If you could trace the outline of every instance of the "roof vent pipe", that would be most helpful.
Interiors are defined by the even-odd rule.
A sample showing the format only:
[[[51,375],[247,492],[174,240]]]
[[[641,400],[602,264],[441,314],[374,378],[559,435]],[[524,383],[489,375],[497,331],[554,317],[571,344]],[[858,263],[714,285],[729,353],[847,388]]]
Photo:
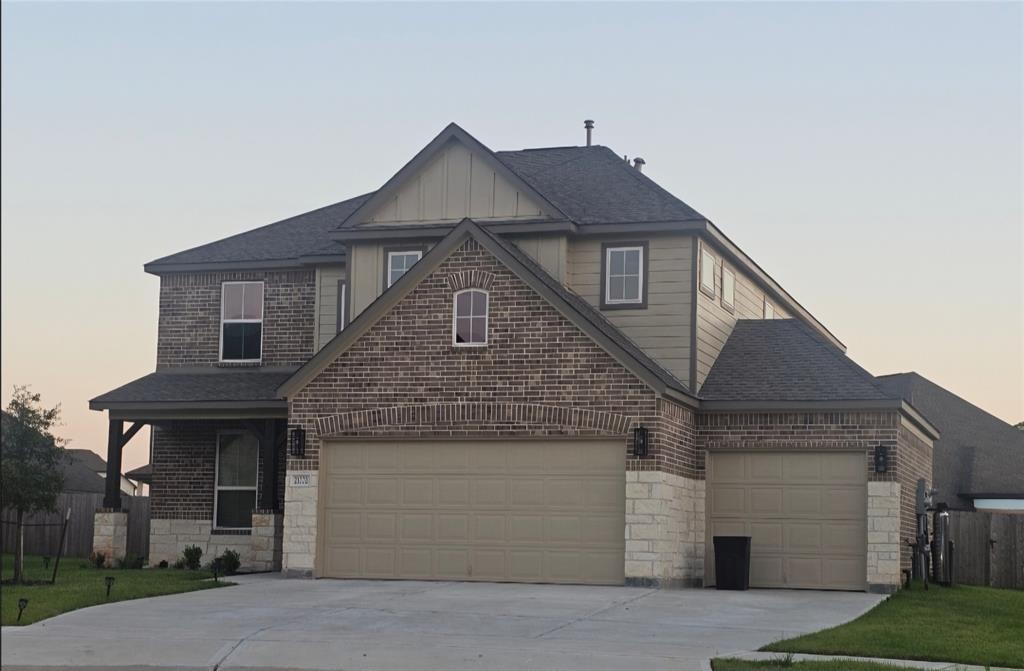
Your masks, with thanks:
[[[594,121],[590,119],[584,120],[584,127],[586,130],[586,146],[591,146],[592,142],[592,133],[594,126]]]
[[[639,172],[642,172],[643,167],[646,163],[644,159],[640,157],[636,157],[633,161],[634,168]]]

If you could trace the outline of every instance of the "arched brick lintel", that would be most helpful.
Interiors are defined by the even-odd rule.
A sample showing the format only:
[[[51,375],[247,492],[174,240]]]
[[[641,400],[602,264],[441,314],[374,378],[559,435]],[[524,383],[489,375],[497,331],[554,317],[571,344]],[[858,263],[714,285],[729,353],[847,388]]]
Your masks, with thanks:
[[[545,427],[565,429],[567,433],[582,432],[593,435],[624,436],[638,419],[625,415],[583,408],[521,403],[468,402],[464,403],[439,403],[396,406],[355,411],[317,418],[315,424],[317,434],[321,439],[383,428],[456,427],[462,425],[479,425],[532,428]]]

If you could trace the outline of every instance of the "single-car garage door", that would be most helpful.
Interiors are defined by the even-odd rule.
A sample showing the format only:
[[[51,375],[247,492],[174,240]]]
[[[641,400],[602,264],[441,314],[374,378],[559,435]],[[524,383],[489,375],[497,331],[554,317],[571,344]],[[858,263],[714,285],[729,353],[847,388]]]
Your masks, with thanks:
[[[750,582],[753,587],[773,587],[864,590],[866,582],[866,460],[864,452],[769,452],[723,452],[711,452],[708,461],[708,532],[707,573],[710,584],[714,584],[713,535],[747,535],[752,536]]]
[[[318,574],[325,577],[612,584],[624,583],[625,453],[623,440],[563,440],[451,441],[343,441],[326,444],[321,454],[320,530]]]

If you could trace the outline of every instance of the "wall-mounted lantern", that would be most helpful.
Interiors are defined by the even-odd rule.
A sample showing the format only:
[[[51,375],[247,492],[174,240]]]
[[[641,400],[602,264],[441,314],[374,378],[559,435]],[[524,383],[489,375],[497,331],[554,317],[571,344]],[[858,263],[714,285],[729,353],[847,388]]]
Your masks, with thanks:
[[[874,450],[874,473],[886,473],[888,469],[888,447],[884,445],[877,445]]]
[[[296,458],[303,458],[305,449],[305,429],[299,426],[290,427],[289,446],[289,455]]]
[[[647,457],[649,448],[649,430],[645,427],[641,425],[634,428],[633,433],[633,453],[635,458],[643,458]]]

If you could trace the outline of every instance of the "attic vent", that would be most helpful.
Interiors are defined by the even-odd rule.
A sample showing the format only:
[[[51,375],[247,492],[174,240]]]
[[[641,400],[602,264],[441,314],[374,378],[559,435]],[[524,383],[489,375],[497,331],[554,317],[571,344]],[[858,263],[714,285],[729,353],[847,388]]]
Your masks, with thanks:
[[[640,157],[634,157],[633,162],[634,167],[638,172],[642,172],[643,167],[646,163],[644,159]]]
[[[584,121],[584,127],[586,130],[586,146],[592,146],[592,133],[595,123],[592,119],[588,119]]]

